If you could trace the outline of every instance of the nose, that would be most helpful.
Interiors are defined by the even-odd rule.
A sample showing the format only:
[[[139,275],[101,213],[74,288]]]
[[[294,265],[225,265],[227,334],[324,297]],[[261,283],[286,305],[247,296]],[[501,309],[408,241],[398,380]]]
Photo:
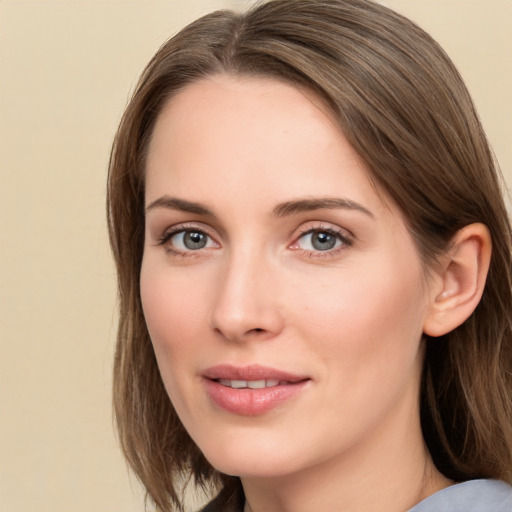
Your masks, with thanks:
[[[213,309],[211,323],[214,331],[228,341],[242,342],[257,339],[263,340],[273,338],[281,332],[284,322],[281,309],[278,305],[276,285],[277,270],[265,258],[244,254],[233,255],[230,260],[225,262],[225,270],[219,277],[219,283]]]

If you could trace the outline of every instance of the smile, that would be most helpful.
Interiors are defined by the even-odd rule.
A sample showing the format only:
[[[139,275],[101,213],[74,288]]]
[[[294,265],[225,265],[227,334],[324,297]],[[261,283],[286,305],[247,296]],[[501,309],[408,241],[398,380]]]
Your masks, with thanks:
[[[294,374],[273,368],[256,365],[240,367],[229,365],[220,365],[208,369],[202,375],[207,395],[213,405],[231,414],[246,416],[255,416],[264,414],[280,406],[285,406],[308,388],[312,380],[308,377]]]

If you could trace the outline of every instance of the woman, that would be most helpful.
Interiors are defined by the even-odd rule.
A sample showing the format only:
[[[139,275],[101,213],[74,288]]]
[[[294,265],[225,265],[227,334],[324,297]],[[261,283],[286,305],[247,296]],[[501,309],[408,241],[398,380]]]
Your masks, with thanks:
[[[191,24],[164,45],[147,66],[119,127],[110,162],[108,205],[110,233],[119,276],[120,316],[114,384],[116,419],[125,456],[160,510],[183,509],[179,485],[187,478],[217,496],[206,511],[469,511],[512,511],[512,461],[510,228],[492,156],[468,93],[452,63],[434,41],[411,21],[367,0],[276,0],[261,4],[245,14],[218,11]]]

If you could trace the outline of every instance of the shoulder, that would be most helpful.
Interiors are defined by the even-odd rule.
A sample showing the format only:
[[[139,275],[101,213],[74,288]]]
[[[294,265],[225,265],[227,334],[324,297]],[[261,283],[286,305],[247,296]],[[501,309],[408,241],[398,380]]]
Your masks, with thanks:
[[[486,479],[473,480],[454,485],[440,491],[429,497],[408,511],[410,512],[512,512],[512,487],[502,481]]]

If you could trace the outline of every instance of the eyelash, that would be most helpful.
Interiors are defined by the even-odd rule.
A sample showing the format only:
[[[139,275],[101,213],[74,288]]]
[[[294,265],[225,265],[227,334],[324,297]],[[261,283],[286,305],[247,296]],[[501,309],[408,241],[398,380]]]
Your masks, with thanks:
[[[289,247],[293,250],[300,251],[312,258],[325,258],[330,257],[336,254],[340,251],[345,250],[353,245],[353,239],[345,230],[319,225],[321,226],[310,227],[301,231]],[[190,232],[202,234],[216,243],[214,239],[200,226],[188,225],[179,225],[174,227],[170,230],[165,232],[159,237],[156,245],[161,246],[165,246],[165,250],[174,256],[185,257],[191,257],[198,256],[202,248],[195,250],[192,249],[186,250],[177,249],[168,243],[173,237],[181,233],[185,233]],[[298,247],[298,243],[308,235],[314,234],[312,233],[325,233],[334,236],[340,242],[340,246],[325,250],[308,250]]]

